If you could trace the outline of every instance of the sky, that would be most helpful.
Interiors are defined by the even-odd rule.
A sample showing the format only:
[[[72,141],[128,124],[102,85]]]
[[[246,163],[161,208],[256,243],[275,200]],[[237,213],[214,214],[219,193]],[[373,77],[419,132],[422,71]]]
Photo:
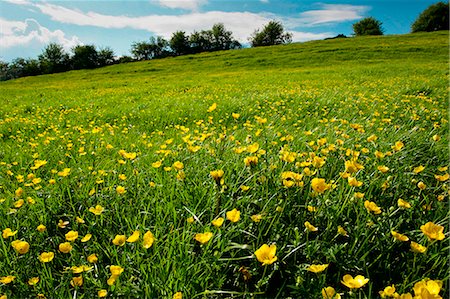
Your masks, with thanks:
[[[68,52],[77,44],[93,44],[100,48],[109,47],[113,49],[116,56],[130,55],[131,43],[148,40],[152,36],[161,36],[169,40],[173,32],[181,30],[189,34],[195,31],[210,29],[215,23],[223,23],[226,29],[233,32],[233,37],[246,45],[251,34],[272,20],[280,21],[288,32],[292,33],[294,42],[303,42],[311,40],[319,40],[339,34],[352,35],[352,24],[366,17],[373,17],[381,21],[385,34],[404,34],[410,32],[411,25],[422,11],[439,0],[318,0],[314,1],[304,0],[141,0],[127,1],[123,0],[45,1],[19,0],[0,0],[0,60],[9,62],[18,57],[29,58],[36,58],[49,43],[54,42],[61,44]]]

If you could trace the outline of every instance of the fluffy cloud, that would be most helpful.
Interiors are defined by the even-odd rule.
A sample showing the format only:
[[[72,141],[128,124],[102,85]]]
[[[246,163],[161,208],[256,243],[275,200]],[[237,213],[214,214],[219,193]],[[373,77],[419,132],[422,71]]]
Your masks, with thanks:
[[[200,6],[207,4],[207,0],[156,0],[155,2],[161,6],[170,8],[175,9],[183,9],[187,10],[196,11],[198,10]]]
[[[0,19],[0,28],[2,28],[0,35],[0,47],[3,48],[12,48],[11,47],[28,45],[32,43],[47,44],[51,42],[56,42],[62,45],[67,49],[68,49],[80,43],[78,37],[74,36],[67,38],[64,32],[60,30],[51,31],[47,28],[42,26],[34,19],[27,19],[23,22],[19,21],[11,21],[1,18]]]
[[[367,6],[357,5],[335,4],[322,4],[321,10],[313,10],[302,12],[299,16],[299,20],[305,25],[311,26],[324,24],[327,23],[332,23],[356,20],[362,18],[366,12],[371,8]]]

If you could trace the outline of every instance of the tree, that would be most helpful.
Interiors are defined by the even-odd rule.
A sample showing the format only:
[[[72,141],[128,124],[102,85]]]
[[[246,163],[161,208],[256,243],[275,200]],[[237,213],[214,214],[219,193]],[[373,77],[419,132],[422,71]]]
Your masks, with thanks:
[[[236,40],[233,39],[231,31],[227,31],[222,23],[216,23],[218,24],[214,24],[210,32],[211,32],[210,36],[212,37],[211,43],[212,45],[212,49],[213,51],[222,50],[227,50],[241,47],[240,43]]]
[[[97,53],[98,53],[98,62],[99,66],[103,66],[110,65],[114,63],[114,51],[110,48],[108,47],[100,49]]]
[[[189,37],[189,42],[192,54],[193,53],[198,53],[207,51],[211,51],[212,47],[212,32],[209,30],[204,30],[200,32],[194,31]]]
[[[168,47],[170,43],[160,36],[156,37],[151,36],[149,43],[145,41],[141,42],[136,42],[132,44],[131,54],[138,60],[149,60],[149,59],[165,57],[169,55],[169,51]]]
[[[188,39],[184,31],[177,31],[172,34],[172,36],[170,40],[170,47],[175,55],[184,55],[190,53],[190,47]]]
[[[98,54],[95,45],[77,45],[71,50],[73,51],[72,64],[74,69],[90,69],[98,67],[99,63],[98,58]]]
[[[420,14],[411,27],[411,32],[419,32],[423,31],[428,32],[442,30],[449,30],[449,3],[438,2],[438,3],[431,5]]]
[[[368,17],[363,19],[358,22],[353,24],[353,29],[355,37],[356,36],[378,35],[383,35],[383,33],[382,22],[379,21],[372,17]]]
[[[50,73],[54,73],[66,71],[70,69],[70,61],[69,56],[61,45],[55,43],[51,43],[47,45],[43,51],[43,53],[38,56],[38,59],[43,73],[49,74]]]
[[[250,38],[250,42],[252,47],[265,46],[275,45],[289,43],[292,41],[292,34],[284,31],[284,26],[279,22],[275,21],[271,21],[267,24],[266,24],[262,30],[256,30]]]

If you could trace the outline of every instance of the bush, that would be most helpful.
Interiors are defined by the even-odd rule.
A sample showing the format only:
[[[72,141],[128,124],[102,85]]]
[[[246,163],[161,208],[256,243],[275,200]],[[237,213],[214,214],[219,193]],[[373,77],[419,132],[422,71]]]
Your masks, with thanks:
[[[372,17],[367,17],[358,22],[354,24],[353,25],[354,35],[356,36],[377,35],[383,35],[382,22],[379,21]]]
[[[439,2],[430,6],[420,14],[416,20],[411,27],[411,32],[419,32],[423,31],[428,32],[442,30],[449,30],[449,4],[447,3]]]

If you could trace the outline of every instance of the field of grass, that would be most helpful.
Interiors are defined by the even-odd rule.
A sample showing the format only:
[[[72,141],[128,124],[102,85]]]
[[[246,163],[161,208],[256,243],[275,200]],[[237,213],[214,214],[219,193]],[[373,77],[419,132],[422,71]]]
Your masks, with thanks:
[[[448,31],[422,34],[341,39],[280,46],[219,52],[111,66],[100,69],[24,78],[0,83],[0,298],[292,298],[440,298],[449,293],[448,84]]]

